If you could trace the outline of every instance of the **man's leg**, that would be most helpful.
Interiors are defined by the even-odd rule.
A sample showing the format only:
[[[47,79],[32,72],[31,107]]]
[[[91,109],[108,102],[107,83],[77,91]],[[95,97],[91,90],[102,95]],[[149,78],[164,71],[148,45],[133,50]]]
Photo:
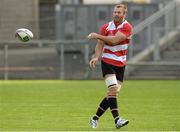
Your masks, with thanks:
[[[107,109],[108,109],[109,105],[107,98],[105,97],[101,102],[98,108],[95,116],[93,116],[94,121],[95,120],[98,120],[100,116],[101,117],[104,113]]]
[[[95,115],[90,119],[90,123],[92,128],[96,128],[97,126],[99,117],[101,117],[107,109],[108,109],[109,105],[107,98],[105,97],[101,102],[99,106]]]
[[[107,96],[111,112],[114,118],[115,124],[116,124],[116,128],[119,128],[127,124],[128,124],[129,121],[124,119],[122,119],[119,117],[119,113],[117,99],[118,93],[120,89],[121,84],[120,86],[119,83],[116,78],[115,74],[110,74],[112,75],[107,75],[105,79],[106,83],[106,84],[108,88]]]
[[[109,107],[109,102],[107,97],[109,96],[105,97],[104,98],[101,102],[98,108],[95,116],[93,116],[94,121],[95,120],[98,120],[100,116],[101,117],[104,113]],[[116,79],[112,82],[111,82],[112,81],[107,79],[107,81],[105,78],[106,84],[107,86],[109,84],[113,86],[114,85],[118,85],[119,81],[118,83]],[[113,76],[116,74],[111,74],[109,75],[108,75],[105,77],[109,76]],[[109,82],[107,82],[108,80]],[[118,90],[119,92],[119,89]]]
[[[107,96],[111,112],[115,120],[115,124],[119,118],[118,106],[117,101],[117,94],[118,84],[115,74],[110,74],[112,75],[106,75],[105,79],[106,85],[108,88]]]

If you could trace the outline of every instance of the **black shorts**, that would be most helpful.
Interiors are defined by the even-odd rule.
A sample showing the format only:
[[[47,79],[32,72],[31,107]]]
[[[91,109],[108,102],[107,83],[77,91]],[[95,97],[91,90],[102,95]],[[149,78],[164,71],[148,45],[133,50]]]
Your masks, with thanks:
[[[105,75],[110,74],[115,74],[118,81],[124,82],[123,81],[125,69],[125,66],[121,67],[114,66],[110,64],[104,63],[106,62],[101,61],[101,66],[103,77],[105,77]]]

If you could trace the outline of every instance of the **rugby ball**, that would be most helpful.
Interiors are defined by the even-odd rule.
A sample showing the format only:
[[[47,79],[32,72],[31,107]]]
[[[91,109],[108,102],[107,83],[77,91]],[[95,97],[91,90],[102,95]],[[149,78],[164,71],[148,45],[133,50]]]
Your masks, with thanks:
[[[29,29],[23,28],[19,28],[21,29],[17,29],[15,33],[15,37],[19,39],[19,40],[23,42],[27,42],[33,39],[33,34]]]

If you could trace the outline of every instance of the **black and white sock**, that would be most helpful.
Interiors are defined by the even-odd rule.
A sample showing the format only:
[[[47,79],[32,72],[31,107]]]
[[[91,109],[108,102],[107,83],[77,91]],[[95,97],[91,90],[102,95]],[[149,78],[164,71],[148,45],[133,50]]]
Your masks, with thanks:
[[[117,97],[115,96],[108,96],[108,100],[111,111],[112,114],[114,118],[115,122],[116,124],[119,118],[119,113],[117,101]]]
[[[93,116],[94,121],[95,120],[98,120],[100,116],[101,117],[104,113],[109,107],[109,103],[106,97],[101,101],[101,102],[98,108],[95,116]]]

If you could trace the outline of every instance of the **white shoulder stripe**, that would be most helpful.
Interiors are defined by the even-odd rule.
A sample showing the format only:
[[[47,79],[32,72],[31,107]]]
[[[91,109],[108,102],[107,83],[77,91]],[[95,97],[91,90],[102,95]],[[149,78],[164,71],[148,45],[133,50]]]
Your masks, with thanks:
[[[116,28],[116,27],[113,21],[110,21],[107,28],[106,29],[107,31],[111,30],[115,30]]]
[[[118,29],[122,28],[125,23],[129,23],[125,20],[125,21],[121,23],[123,24],[120,24],[116,29],[116,27],[113,21],[110,21],[107,28],[106,29],[107,31],[112,30]]]

